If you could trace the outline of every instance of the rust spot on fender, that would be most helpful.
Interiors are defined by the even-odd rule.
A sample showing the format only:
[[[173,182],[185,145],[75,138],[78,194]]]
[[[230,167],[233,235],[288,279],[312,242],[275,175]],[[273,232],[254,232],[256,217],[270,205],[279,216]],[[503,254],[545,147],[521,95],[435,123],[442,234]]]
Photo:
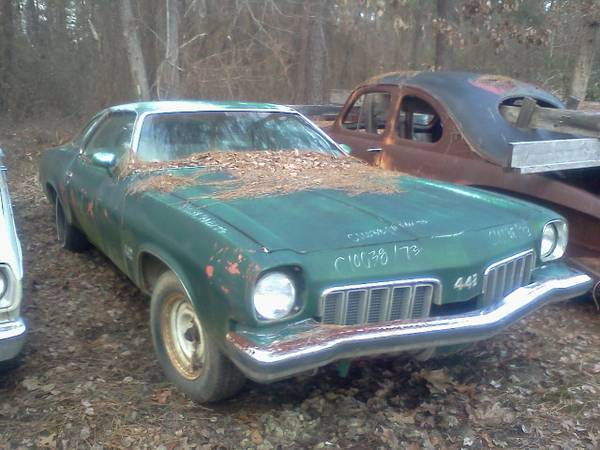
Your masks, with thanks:
[[[87,205],[87,214],[91,217],[93,218],[94,216],[94,205],[93,201],[89,201]]]
[[[240,273],[239,269],[238,264],[237,262],[228,262],[227,265],[226,269],[230,274],[235,275],[239,275]]]
[[[205,272],[208,278],[212,278],[214,274],[214,267],[211,265],[207,265],[205,268]]]
[[[225,286],[221,286],[220,288],[223,293],[228,294],[229,294],[230,290],[226,287]]]

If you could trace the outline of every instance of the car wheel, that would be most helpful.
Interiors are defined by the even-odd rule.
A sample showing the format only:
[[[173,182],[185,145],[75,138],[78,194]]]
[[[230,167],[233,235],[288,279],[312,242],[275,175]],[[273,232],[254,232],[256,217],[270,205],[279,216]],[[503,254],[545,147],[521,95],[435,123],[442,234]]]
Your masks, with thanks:
[[[18,355],[18,356],[12,359],[0,362],[0,374],[14,370],[21,366],[22,360],[22,355]]]
[[[70,251],[77,252],[81,252],[86,250],[91,246],[85,235],[79,230],[70,224],[68,222],[61,203],[58,197],[55,202],[55,216],[57,237],[62,247]]]
[[[161,275],[153,290],[151,301],[151,328],[153,341],[158,360],[167,378],[192,399],[199,402],[213,402],[233,396],[241,389],[245,381],[245,377],[231,361],[221,353],[214,341],[205,330],[185,289],[175,274],[169,271]]]

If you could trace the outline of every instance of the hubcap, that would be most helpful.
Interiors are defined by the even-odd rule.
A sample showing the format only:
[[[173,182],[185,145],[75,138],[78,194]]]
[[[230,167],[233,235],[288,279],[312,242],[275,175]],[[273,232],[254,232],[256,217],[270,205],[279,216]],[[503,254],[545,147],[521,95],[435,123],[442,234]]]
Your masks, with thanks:
[[[161,311],[161,332],[168,355],[173,365],[182,376],[191,380],[197,379],[201,375],[204,365],[204,342],[203,331],[191,302],[182,293],[176,293],[168,297]]]

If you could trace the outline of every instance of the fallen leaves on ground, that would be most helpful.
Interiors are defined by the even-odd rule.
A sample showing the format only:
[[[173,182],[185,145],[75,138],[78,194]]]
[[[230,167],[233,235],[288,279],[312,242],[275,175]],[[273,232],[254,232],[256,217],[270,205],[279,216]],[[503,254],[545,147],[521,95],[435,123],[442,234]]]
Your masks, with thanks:
[[[55,134],[41,131],[65,126],[62,122],[8,126],[3,122],[0,145],[8,155],[8,175],[25,262],[25,312],[31,329],[21,368],[0,376],[0,448],[180,448],[184,449],[251,448],[266,450],[285,448],[425,449],[434,448],[544,448],[553,449],[572,448],[597,449],[600,443],[600,316],[590,299],[550,305],[491,340],[481,342],[458,354],[419,363],[406,355],[353,362],[348,378],[340,378],[334,365],[312,374],[268,385],[249,383],[237,398],[217,405],[196,405],[167,383],[155,359],[148,326],[148,301],[109,261],[95,250],[81,254],[68,253],[56,245],[52,210],[38,185],[36,166],[41,150],[57,143]]]

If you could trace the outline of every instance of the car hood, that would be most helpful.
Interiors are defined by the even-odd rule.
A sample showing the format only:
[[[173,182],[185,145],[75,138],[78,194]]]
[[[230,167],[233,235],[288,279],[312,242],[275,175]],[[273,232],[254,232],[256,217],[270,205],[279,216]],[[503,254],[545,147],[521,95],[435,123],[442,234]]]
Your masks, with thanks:
[[[346,248],[393,242],[412,241],[423,238],[460,236],[469,231],[516,224],[531,237],[525,207],[507,198],[470,189],[411,177],[399,177],[399,193],[370,193],[351,195],[345,192],[328,189],[314,189],[278,195],[217,201],[210,196],[210,188],[202,184],[173,192],[181,208],[197,208],[209,213],[225,225],[235,228],[257,243],[272,251],[287,249],[302,253],[321,250]]]

